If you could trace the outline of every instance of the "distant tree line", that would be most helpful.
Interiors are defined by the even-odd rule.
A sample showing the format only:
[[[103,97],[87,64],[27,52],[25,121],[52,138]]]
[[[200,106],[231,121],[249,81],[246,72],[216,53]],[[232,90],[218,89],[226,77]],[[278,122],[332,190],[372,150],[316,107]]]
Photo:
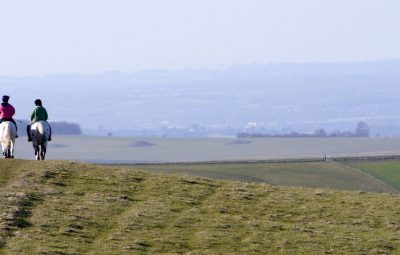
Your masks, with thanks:
[[[322,129],[317,129],[314,133],[310,134],[304,133],[293,132],[285,134],[275,134],[255,133],[241,132],[237,134],[237,138],[289,138],[287,137],[294,138],[326,138],[349,137],[369,137],[370,133],[370,129],[366,122],[361,121],[357,125],[356,129],[353,132],[349,131],[339,132],[341,131],[334,131],[330,133],[326,132],[326,130]]]
[[[59,122],[51,121],[49,123],[52,129],[53,134],[56,135],[81,135],[82,131],[80,125],[76,123],[74,123],[63,121]],[[24,120],[16,120],[16,121],[18,128],[18,135],[23,136],[27,135],[26,134],[25,129],[26,131],[26,127],[29,123],[28,121]]]

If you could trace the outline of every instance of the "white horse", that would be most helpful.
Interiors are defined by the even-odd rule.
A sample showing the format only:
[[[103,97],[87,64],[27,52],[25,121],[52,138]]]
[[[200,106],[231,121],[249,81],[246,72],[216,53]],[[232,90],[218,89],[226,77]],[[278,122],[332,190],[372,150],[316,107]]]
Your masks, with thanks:
[[[36,160],[44,160],[46,152],[47,144],[50,134],[50,127],[48,123],[44,121],[37,121],[30,126],[30,133],[32,140],[33,148],[34,146]]]
[[[14,123],[10,121],[3,121],[0,125],[0,141],[3,153],[3,157],[6,158],[14,158],[14,152],[15,140],[17,132],[16,127]]]

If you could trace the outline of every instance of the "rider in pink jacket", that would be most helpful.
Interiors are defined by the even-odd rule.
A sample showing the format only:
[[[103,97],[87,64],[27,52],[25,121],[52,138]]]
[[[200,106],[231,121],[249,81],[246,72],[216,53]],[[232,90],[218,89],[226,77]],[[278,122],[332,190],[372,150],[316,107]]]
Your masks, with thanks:
[[[5,95],[4,95],[2,99],[3,102],[1,103],[0,108],[0,123],[4,121],[8,121],[13,122],[16,128],[17,128],[17,125],[14,119],[12,118],[15,113],[15,109],[12,105],[8,103],[9,99],[9,96]]]

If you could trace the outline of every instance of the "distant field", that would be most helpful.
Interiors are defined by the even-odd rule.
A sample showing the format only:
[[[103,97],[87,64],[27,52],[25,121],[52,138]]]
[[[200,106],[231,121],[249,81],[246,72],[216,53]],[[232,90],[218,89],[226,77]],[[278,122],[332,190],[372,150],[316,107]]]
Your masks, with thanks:
[[[362,192],[348,192],[326,189],[288,188],[275,185],[215,180],[184,175],[150,173],[128,168],[95,165],[66,161],[54,161],[0,160],[0,249],[0,254],[165,254],[227,254],[231,255],[256,254],[400,254],[399,220],[400,202],[399,195]],[[300,170],[299,179],[303,178],[309,168],[320,168],[316,165],[304,167],[292,165]],[[271,175],[278,166],[274,165],[270,170]],[[289,171],[283,166],[279,171]],[[262,166],[254,166],[255,171]]]
[[[302,138],[281,138],[247,139],[240,141],[235,139],[209,138],[199,139],[179,138],[148,138],[114,137],[66,136],[54,136],[53,141],[49,144],[48,159],[56,159],[79,160],[91,162],[169,162],[196,161],[225,160],[283,159],[290,158],[324,157],[325,154],[332,157],[345,156],[382,155],[400,155],[400,139],[354,138],[322,139],[314,138],[310,139]],[[33,159],[33,150],[30,143],[26,143],[26,137],[22,137],[17,139],[16,158]]]
[[[186,174],[221,179],[226,179],[253,182],[262,182],[271,184],[298,187],[323,188],[329,188],[345,190],[358,190],[374,192],[397,192],[397,190],[390,186],[376,181],[372,178],[357,171],[351,169],[341,164],[325,162],[306,162],[302,163],[257,163],[215,164],[172,164],[129,166],[123,166],[126,168],[136,168],[152,172]]]
[[[238,139],[216,138],[192,139],[112,137],[68,136],[55,136],[48,149],[48,159],[60,159],[112,164],[125,163],[162,162],[191,162],[233,160],[237,161],[248,160],[283,159],[294,158],[323,158],[325,154],[329,157],[375,155],[400,155],[400,139],[344,138],[335,139],[273,138],[236,140]],[[347,190],[360,190],[378,192],[393,192],[393,188],[374,182],[372,178],[342,166],[319,162],[314,163],[262,164],[175,165],[154,166],[142,166],[144,170],[157,172],[182,173],[215,178],[268,183],[287,186],[332,188]],[[33,159],[33,150],[30,143],[26,142],[25,138],[19,138],[16,150],[16,158]],[[394,182],[392,177],[387,178],[379,177],[394,187],[400,188]]]
[[[364,171],[381,180],[400,190],[400,161],[392,160],[385,161],[365,162],[353,162],[351,165],[363,170]]]

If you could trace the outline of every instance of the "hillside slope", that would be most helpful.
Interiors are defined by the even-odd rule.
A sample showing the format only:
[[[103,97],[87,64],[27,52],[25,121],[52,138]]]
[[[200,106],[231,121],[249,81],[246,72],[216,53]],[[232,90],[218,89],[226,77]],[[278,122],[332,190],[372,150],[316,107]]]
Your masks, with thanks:
[[[0,253],[5,254],[234,254],[381,254],[400,254],[400,197],[396,195],[295,188],[227,181],[219,181],[196,177],[145,173],[134,170],[61,161],[40,162],[17,160],[0,160]]]

